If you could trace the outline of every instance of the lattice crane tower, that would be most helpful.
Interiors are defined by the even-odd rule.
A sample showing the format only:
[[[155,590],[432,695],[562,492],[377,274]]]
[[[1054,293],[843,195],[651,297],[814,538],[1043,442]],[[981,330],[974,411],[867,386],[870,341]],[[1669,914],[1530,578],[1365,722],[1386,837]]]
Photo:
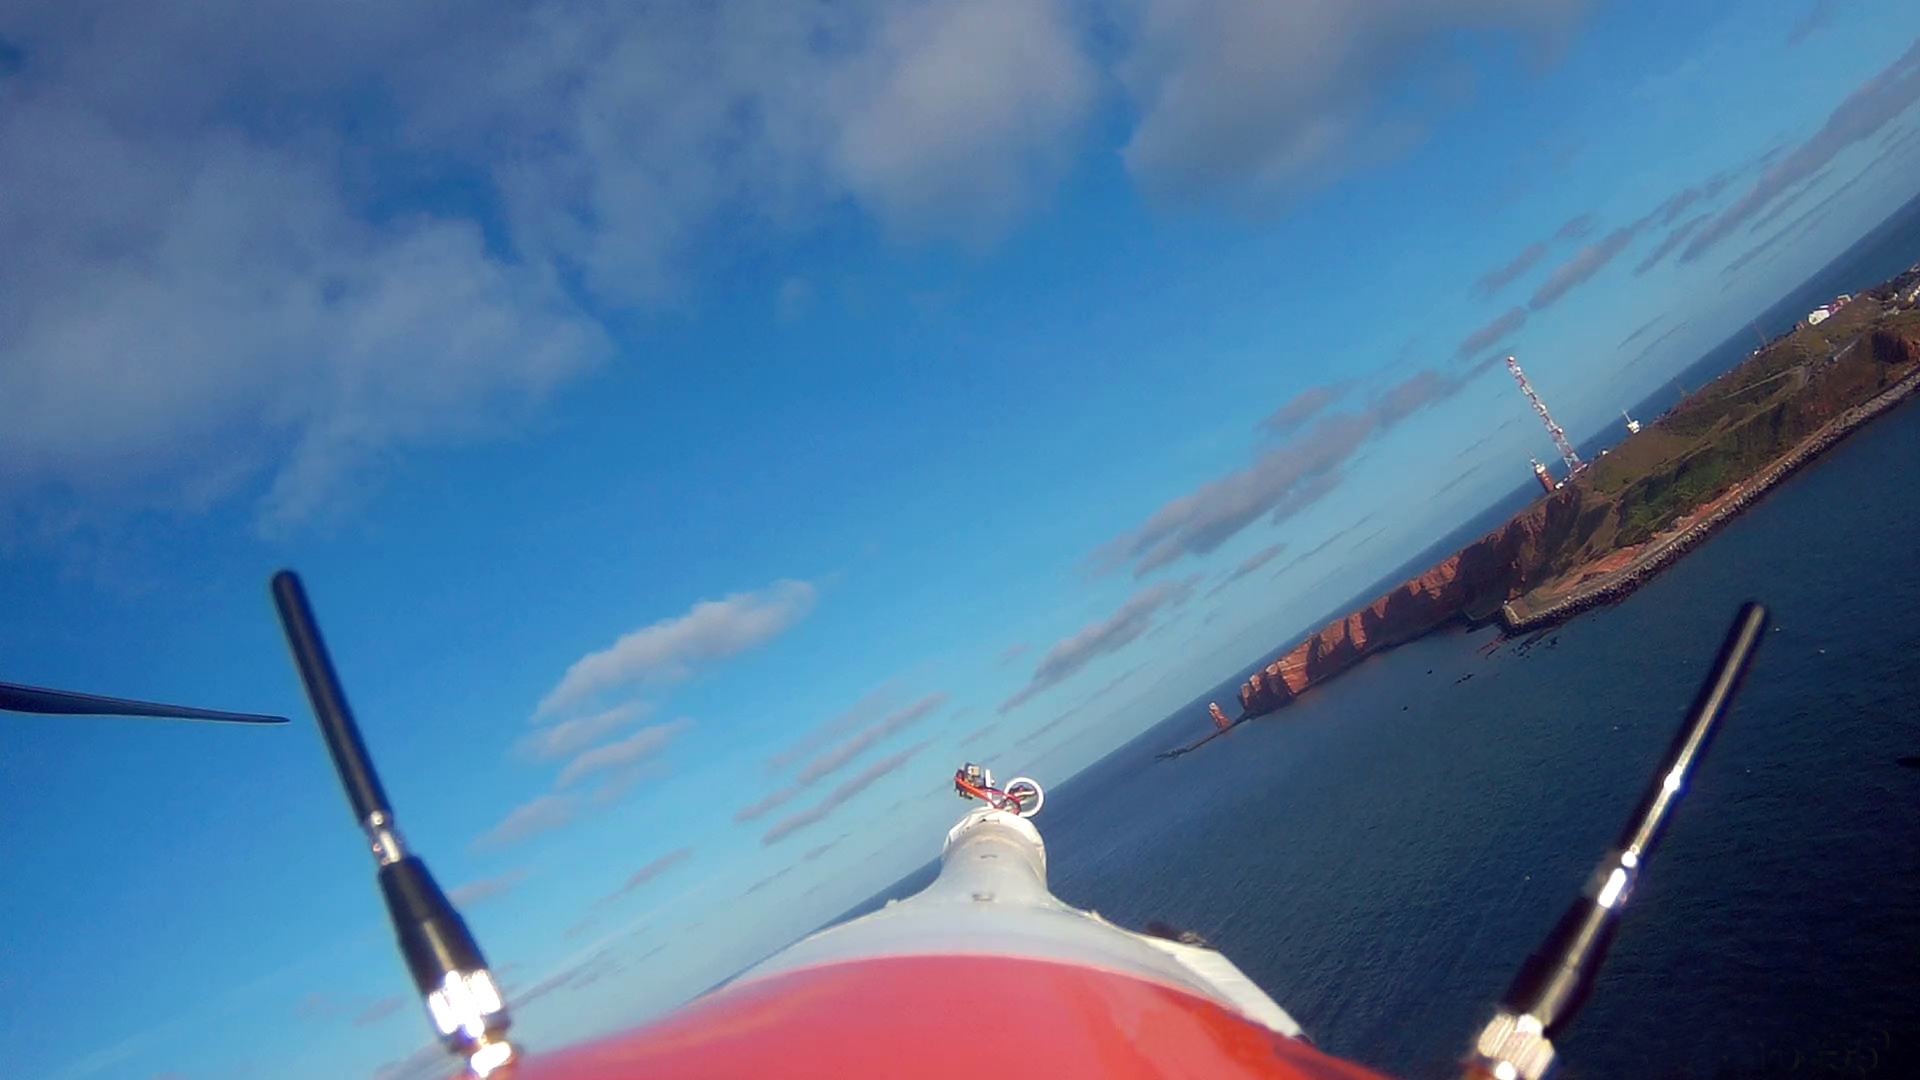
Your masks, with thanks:
[[[1507,366],[1535,411],[1540,416],[1569,471],[1569,475],[1584,466],[1560,427],[1552,418],[1546,406],[1532,387],[1514,357],[1510,356],[1505,359]]]

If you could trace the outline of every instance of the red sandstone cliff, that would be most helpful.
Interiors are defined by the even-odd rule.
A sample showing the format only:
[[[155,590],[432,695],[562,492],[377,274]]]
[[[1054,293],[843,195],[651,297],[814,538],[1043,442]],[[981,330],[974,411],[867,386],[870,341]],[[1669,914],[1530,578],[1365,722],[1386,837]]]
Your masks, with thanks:
[[[1351,666],[1372,652],[1411,641],[1454,619],[1488,619],[1502,603],[1536,586],[1548,576],[1547,557],[1572,532],[1580,511],[1581,489],[1569,486],[1529,508],[1486,536],[1357,611],[1331,623],[1250,678],[1239,691],[1243,710],[1250,715],[1273,711],[1308,688]]]

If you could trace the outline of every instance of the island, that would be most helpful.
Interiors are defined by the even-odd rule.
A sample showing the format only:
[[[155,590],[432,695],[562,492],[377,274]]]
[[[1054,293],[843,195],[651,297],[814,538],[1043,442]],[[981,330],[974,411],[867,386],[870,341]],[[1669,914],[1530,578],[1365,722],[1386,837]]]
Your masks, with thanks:
[[[1447,626],[1498,623],[1509,635],[1536,631],[1628,594],[1778,483],[1861,425],[1920,389],[1920,265],[1889,282],[1815,311],[1791,332],[1758,348],[1741,364],[1698,389],[1494,530],[1357,610],[1333,621],[1248,678],[1238,692],[1244,719],[1271,712],[1376,652],[1401,645]]]

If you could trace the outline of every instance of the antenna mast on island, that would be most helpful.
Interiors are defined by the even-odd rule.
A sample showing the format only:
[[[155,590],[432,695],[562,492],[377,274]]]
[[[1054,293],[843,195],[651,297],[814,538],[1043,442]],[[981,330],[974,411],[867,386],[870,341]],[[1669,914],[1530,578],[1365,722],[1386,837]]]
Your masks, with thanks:
[[[1582,468],[1583,464],[1562,430],[1552,418],[1547,408],[1530,384],[1514,357],[1510,356],[1505,359],[1507,366],[1535,411],[1540,416],[1569,471],[1569,475]]]

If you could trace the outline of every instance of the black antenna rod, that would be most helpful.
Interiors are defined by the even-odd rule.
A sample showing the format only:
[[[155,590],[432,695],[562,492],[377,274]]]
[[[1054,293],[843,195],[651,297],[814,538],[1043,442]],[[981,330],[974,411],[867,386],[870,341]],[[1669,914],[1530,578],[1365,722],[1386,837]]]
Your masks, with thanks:
[[[377,877],[396,934],[398,946],[444,1047],[466,1060],[474,1076],[485,1077],[514,1056],[514,1047],[504,1038],[511,1019],[479,946],[422,861],[406,851],[386,795],[364,745],[298,576],[284,569],[272,578],[272,592],[282,623],[321,730],[358,824],[365,832],[379,867]]]
[[[287,718],[275,715],[229,712],[80,693],[4,682],[0,682],[0,710],[41,715],[106,716],[176,719],[212,722],[273,725],[289,723]]]
[[[371,763],[299,578],[293,572],[284,570],[273,575],[272,590],[286,636],[324,738],[357,821],[365,825],[376,818],[391,819],[391,806]]]
[[[1555,1052],[1552,1044],[1584,1003],[1612,940],[1622,911],[1664,826],[1749,669],[1770,618],[1766,608],[1751,601],[1742,606],[1707,679],[1620,838],[1599,865],[1588,886],[1527,961],[1501,1000],[1497,1014],[1482,1032],[1466,1066],[1468,1077],[1501,1080],[1539,1080],[1550,1067]]]

